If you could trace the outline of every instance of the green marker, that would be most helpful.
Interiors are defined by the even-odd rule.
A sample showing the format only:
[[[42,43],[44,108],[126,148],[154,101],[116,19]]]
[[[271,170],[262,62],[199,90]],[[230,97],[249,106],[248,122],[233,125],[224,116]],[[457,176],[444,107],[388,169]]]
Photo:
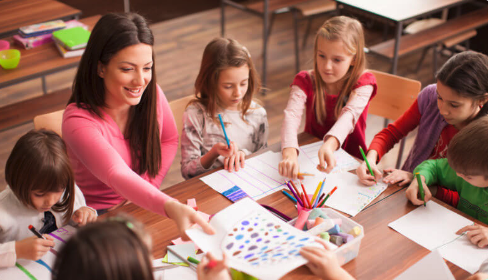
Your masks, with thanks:
[[[419,186],[419,191],[421,198],[424,202],[424,207],[426,206],[425,197],[425,195],[422,182],[420,175],[421,174],[417,172],[415,175],[416,175],[418,184]]]
[[[373,178],[375,177],[371,167],[362,148],[361,147],[360,145],[359,147],[360,151],[363,158],[366,163],[367,166],[370,172],[373,177]],[[375,183],[377,183],[375,179],[374,179]]]
[[[198,264],[197,265],[201,262],[200,261],[190,256],[188,256],[187,259],[188,261],[194,264]]]

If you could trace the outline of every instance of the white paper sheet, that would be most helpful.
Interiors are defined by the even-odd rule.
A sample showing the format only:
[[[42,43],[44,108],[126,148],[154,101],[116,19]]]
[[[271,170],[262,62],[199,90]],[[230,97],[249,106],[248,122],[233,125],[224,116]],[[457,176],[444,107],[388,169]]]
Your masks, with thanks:
[[[433,201],[428,201],[426,207],[421,206],[393,222],[389,224],[390,227],[415,242],[429,250],[437,249],[442,257],[460,267],[471,273],[475,273],[479,268],[482,262],[488,258],[488,249],[481,249],[469,242],[466,235],[456,235],[455,233],[460,229],[465,226],[473,224],[470,220],[444,207]]]
[[[279,219],[255,202],[249,198],[245,198],[221,211],[212,218],[210,223],[217,232],[213,235],[207,235],[200,229],[190,229],[185,232],[204,252],[212,252],[217,258],[221,258],[224,252],[227,257],[229,266],[237,270],[242,271],[261,279],[278,279],[295,268],[308,262],[297,253],[302,246],[319,246],[311,235],[295,228]]]
[[[0,279],[30,280],[31,279],[24,271],[26,271],[39,280],[51,280],[51,271],[54,265],[56,254],[61,249],[64,244],[76,230],[74,227],[68,225],[49,234],[54,240],[55,245],[53,249],[45,254],[39,261],[22,260],[24,259],[18,260],[16,266],[7,268],[0,269]]]
[[[355,169],[360,166],[360,162],[359,162],[341,148],[334,153],[336,161],[336,165],[330,174],[340,173]],[[318,141],[311,144],[300,146],[299,148],[302,154],[308,158],[309,160],[315,164],[315,168],[319,163],[318,152],[324,141]],[[308,171],[301,168],[304,173]]]
[[[395,280],[430,280],[434,279],[453,280],[455,279],[447,265],[438,251],[434,250],[419,261],[407,269],[402,274],[395,278]]]

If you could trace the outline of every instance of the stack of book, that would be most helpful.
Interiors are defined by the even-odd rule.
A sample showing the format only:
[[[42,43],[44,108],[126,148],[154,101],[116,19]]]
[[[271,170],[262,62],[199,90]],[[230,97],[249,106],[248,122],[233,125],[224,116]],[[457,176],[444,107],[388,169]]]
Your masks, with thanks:
[[[19,28],[19,34],[12,36],[15,43],[27,49],[31,49],[54,41],[61,55],[66,58],[82,55],[90,34],[88,30],[88,26],[76,20],[72,20],[65,22],[61,20],[52,21]],[[81,34],[81,42],[86,41],[84,45],[78,43],[74,45],[68,42],[73,42],[73,35],[75,41],[79,39],[79,34]],[[55,41],[53,34],[58,31],[63,31],[59,40]],[[68,30],[77,27],[79,27],[85,31],[81,31],[78,29],[73,32],[64,33]],[[63,40],[67,40],[68,43],[64,43]]]
[[[61,55],[65,58],[73,57],[82,55],[85,49],[90,36],[90,32],[84,28],[80,26],[76,27],[70,28],[60,30],[53,32],[53,40]]]

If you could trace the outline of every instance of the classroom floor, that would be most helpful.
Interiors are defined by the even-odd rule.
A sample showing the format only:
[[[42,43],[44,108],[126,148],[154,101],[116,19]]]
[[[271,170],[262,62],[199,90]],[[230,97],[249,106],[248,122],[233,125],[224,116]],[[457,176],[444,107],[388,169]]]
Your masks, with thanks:
[[[158,83],[164,91],[169,101],[193,94],[193,84],[199,69],[201,57],[204,47],[211,39],[220,36],[220,9],[214,9],[151,25],[155,38],[156,71]],[[292,19],[290,14],[277,15],[269,40],[267,94],[256,96],[267,110],[270,127],[269,145],[279,142],[282,117],[288,98],[289,86],[295,74]],[[234,9],[226,8],[227,28],[226,36],[236,39],[248,48],[258,72],[261,72],[262,23],[260,19]],[[418,73],[414,72],[422,51],[418,51],[399,59],[398,75],[421,81],[423,87],[434,81],[432,70],[432,57],[430,51]],[[0,132],[0,190],[5,189],[4,169],[7,158],[17,139],[33,127],[32,122]],[[0,104],[6,105],[42,94],[41,80],[37,79],[2,89],[0,96]],[[47,82],[49,91],[70,87],[75,73],[75,68],[61,73],[47,76]],[[180,173],[180,157],[178,153],[162,185],[163,189],[182,181]],[[382,38],[382,27],[375,23],[364,22],[367,46],[380,42]],[[308,69],[312,68],[313,36],[309,36],[306,47],[301,50],[301,69]],[[370,114],[367,124],[367,144],[383,126],[383,119]],[[384,60],[368,54],[368,68],[388,72],[389,64]],[[398,151],[397,146],[380,162],[382,167],[395,166]],[[316,30],[328,16],[313,20],[312,30]],[[416,133],[412,133],[408,136],[405,154],[409,151]],[[301,22],[300,36],[304,34],[305,22]],[[446,61],[447,57],[440,57],[439,66]]]

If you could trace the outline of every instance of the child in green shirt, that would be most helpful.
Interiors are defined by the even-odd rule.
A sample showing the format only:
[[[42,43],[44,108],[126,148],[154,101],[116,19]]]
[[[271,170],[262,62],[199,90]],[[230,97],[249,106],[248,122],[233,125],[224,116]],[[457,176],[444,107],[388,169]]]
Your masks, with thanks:
[[[414,170],[414,174],[418,172],[421,176],[425,193],[425,201],[430,200],[437,190],[436,185],[442,185],[449,189],[458,191],[460,198],[457,208],[467,214],[479,220],[484,223],[488,223],[488,145],[485,144],[488,140],[488,115],[472,122],[454,136],[449,145],[447,155],[447,159],[429,160],[423,162]],[[477,224],[462,228],[456,233],[460,234],[467,231],[467,235],[471,242],[480,247],[486,247],[488,244],[488,227]],[[420,205],[424,203],[418,196],[418,185],[417,180],[413,180],[406,192],[407,197],[414,205]]]

